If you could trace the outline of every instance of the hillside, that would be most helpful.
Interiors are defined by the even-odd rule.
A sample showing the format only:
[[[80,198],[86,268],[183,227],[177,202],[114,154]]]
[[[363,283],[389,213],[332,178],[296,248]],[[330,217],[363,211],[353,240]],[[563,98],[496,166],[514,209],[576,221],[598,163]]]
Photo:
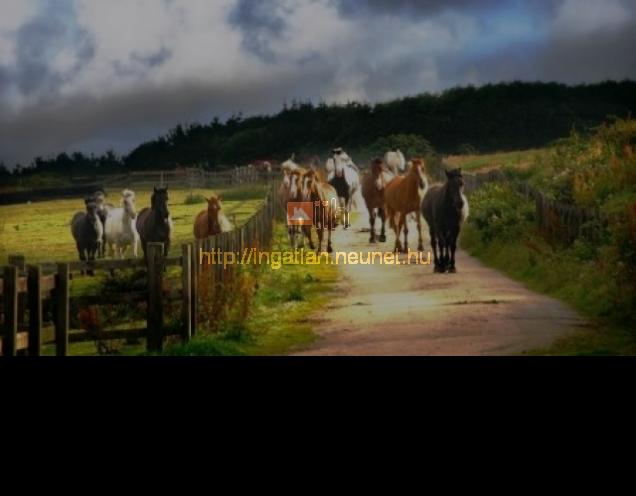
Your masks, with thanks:
[[[344,105],[331,105],[294,102],[275,115],[245,117],[238,115],[223,122],[216,118],[207,124],[178,125],[164,136],[141,144],[124,157],[117,157],[111,151],[99,157],[76,153],[35,159],[27,172],[72,173],[85,173],[92,170],[101,173],[129,170],[167,168],[183,165],[198,164],[212,168],[222,164],[243,164],[256,159],[285,159],[293,153],[309,153],[323,155],[333,146],[343,146],[367,159],[364,148],[384,137],[394,135],[414,135],[425,138],[437,152],[444,154],[480,154],[542,147],[558,139],[568,136],[572,130],[586,131],[606,121],[611,116],[626,117],[636,112],[636,81],[611,82],[590,85],[568,86],[555,83],[526,83],[518,82],[450,89],[439,94],[427,93],[379,104],[351,103]]]

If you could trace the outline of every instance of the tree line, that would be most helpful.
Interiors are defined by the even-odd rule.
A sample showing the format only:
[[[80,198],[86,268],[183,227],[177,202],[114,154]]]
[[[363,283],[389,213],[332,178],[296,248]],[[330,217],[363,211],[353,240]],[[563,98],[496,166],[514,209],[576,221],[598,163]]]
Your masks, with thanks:
[[[239,113],[223,122],[217,118],[208,123],[179,124],[165,135],[141,144],[122,158],[109,151],[101,156],[89,156],[79,153],[48,158],[36,158],[26,172],[75,173],[84,174],[92,170],[101,173],[198,165],[209,169],[223,165],[243,164],[260,159],[285,159],[293,153],[323,154],[334,146],[342,146],[350,150],[360,150],[390,135],[412,135],[424,138],[440,154],[492,152],[539,147],[569,135],[572,130],[586,131],[599,125],[611,116],[628,117],[636,111],[636,82],[627,80],[572,86],[555,83],[534,83],[516,82],[452,88],[438,94],[426,93],[377,104],[356,103],[326,105],[295,101],[276,114],[245,117]]]

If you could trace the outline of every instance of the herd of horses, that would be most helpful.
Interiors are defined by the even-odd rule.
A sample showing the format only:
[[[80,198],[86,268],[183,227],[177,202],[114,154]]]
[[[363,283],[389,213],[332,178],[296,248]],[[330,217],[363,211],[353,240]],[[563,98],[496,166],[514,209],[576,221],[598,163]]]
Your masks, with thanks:
[[[434,272],[456,272],[455,253],[459,232],[468,215],[468,203],[463,192],[463,181],[461,169],[447,170],[445,182],[430,186],[425,170],[426,164],[424,158],[414,157],[408,163],[400,150],[391,150],[382,158],[375,158],[363,174],[343,149],[335,148],[322,168],[319,157],[314,157],[298,160],[293,156],[281,165],[282,181],[278,190],[278,198],[284,210],[289,202],[310,202],[314,207],[313,224],[300,226],[294,225],[287,226],[291,245],[295,250],[307,240],[311,249],[322,253],[326,237],[326,252],[333,253],[332,233],[340,223],[347,230],[350,226],[348,213],[366,207],[369,214],[370,242],[386,242],[386,220],[395,233],[395,252],[408,253],[409,220],[414,221],[418,232],[417,251],[423,251],[422,218],[427,222],[434,258]],[[71,229],[81,261],[90,261],[108,256],[123,258],[130,247],[133,256],[137,258],[140,243],[146,258],[148,243],[164,243],[164,254],[168,254],[174,228],[168,205],[168,189],[155,187],[151,196],[151,205],[137,212],[135,202],[135,193],[129,189],[122,190],[120,207],[106,202],[105,192],[99,191],[85,199],[85,211],[76,213],[71,222]],[[220,197],[212,194],[207,200],[207,208],[196,215],[193,221],[193,233],[196,239],[203,239],[223,232],[232,231],[233,227],[223,212]],[[379,218],[381,226],[380,235],[376,237],[376,222]],[[312,230],[317,232],[318,245],[313,244]]]
[[[288,233],[291,245],[295,250],[307,240],[311,249],[322,251],[323,237],[327,234],[327,253],[333,253],[331,233],[342,222],[344,229],[349,229],[349,212],[362,206],[363,201],[369,214],[370,242],[386,242],[386,220],[395,233],[395,252],[408,254],[408,222],[410,218],[416,223],[418,232],[418,251],[423,251],[422,218],[427,222],[434,258],[434,270],[438,273],[456,273],[455,256],[457,241],[461,227],[468,217],[468,203],[463,191],[464,184],[461,169],[446,170],[445,182],[430,186],[425,170],[426,164],[424,158],[416,157],[407,162],[401,150],[389,150],[383,158],[377,158],[372,161],[368,170],[363,174],[344,150],[336,147],[322,169],[319,158],[313,156],[300,161],[294,156],[282,164],[282,181],[278,190],[279,200],[284,209],[289,202],[311,202],[314,206],[314,225],[288,225]],[[381,225],[380,236],[376,238],[376,222],[379,217]],[[313,245],[312,228],[317,232],[318,246]]]
[[[111,257],[123,259],[129,247],[133,256],[137,258],[140,243],[146,258],[148,243],[163,243],[165,256],[169,253],[174,226],[168,206],[168,188],[159,188],[155,187],[151,196],[151,205],[137,213],[135,203],[136,195],[131,189],[125,189],[121,195],[120,207],[106,202],[106,194],[101,190],[85,199],[85,211],[76,213],[71,222],[71,231],[75,240],[80,261],[92,261],[98,258],[105,258],[107,246]],[[222,211],[220,196],[212,195],[207,199],[207,209],[200,212],[195,216],[193,231],[196,239],[204,239],[213,235],[232,230],[233,226]]]

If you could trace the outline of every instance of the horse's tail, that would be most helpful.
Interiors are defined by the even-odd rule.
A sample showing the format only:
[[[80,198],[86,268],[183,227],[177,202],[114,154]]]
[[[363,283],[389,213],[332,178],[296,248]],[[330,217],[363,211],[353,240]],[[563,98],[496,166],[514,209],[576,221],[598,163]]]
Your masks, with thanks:
[[[468,201],[465,195],[462,193],[463,206],[462,208],[461,217],[461,221],[462,223],[466,222],[469,216],[470,210]]]

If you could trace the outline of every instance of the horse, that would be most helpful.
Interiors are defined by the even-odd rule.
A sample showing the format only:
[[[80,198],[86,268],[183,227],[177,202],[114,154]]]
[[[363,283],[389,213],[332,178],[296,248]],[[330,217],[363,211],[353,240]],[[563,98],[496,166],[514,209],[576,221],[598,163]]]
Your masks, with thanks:
[[[409,162],[409,170],[405,176],[398,176],[385,187],[385,202],[390,224],[396,235],[395,252],[408,252],[408,234],[407,217],[410,213],[415,212],[418,231],[418,251],[423,251],[423,243],[420,211],[422,202],[428,188],[428,181],[424,173],[424,160],[418,157]],[[403,228],[404,232],[404,248],[401,244],[400,235]]]
[[[135,205],[135,193],[128,189],[122,191],[121,207],[109,209],[104,230],[106,241],[109,247],[110,255],[122,259],[128,247],[131,246],[134,258],[138,256],[138,246],[140,238],[136,228],[135,221],[137,216]]]
[[[386,242],[385,223],[385,201],[384,194],[386,186],[396,177],[390,172],[386,171],[382,160],[376,157],[371,164],[371,169],[362,178],[361,191],[369,213],[370,233],[370,242],[375,244],[376,240],[375,225],[376,217],[379,215],[381,222],[381,233],[379,238],[380,242]]]
[[[317,252],[321,253],[324,234],[325,230],[327,233],[327,253],[333,253],[331,238],[332,232],[335,228],[338,220],[338,216],[335,210],[338,200],[337,192],[330,184],[320,181],[317,172],[313,170],[309,170],[302,175],[301,201],[306,202],[312,202],[314,206],[314,216],[313,225],[317,232],[318,238],[318,243]],[[303,226],[303,232],[308,239],[311,249],[315,248],[311,236],[311,226]]]
[[[98,190],[93,194],[97,207],[97,213],[101,220],[104,227],[105,228],[108,215],[109,211],[115,207],[110,203],[106,203],[106,193],[102,190]],[[100,253],[98,254],[99,258],[105,258],[105,250],[107,243],[105,232],[104,228],[104,236],[100,250]]]
[[[446,171],[446,183],[432,186],[426,195],[422,203],[421,210],[429,226],[431,243],[434,254],[434,273],[456,273],[455,260],[455,254],[458,236],[462,225],[468,217],[469,213],[468,201],[462,191],[464,183],[461,168]]]
[[[194,223],[194,235],[197,240],[205,239],[223,232],[228,232],[233,230],[233,226],[223,212],[220,197],[213,194],[210,198],[206,198],[208,205],[207,209],[200,212],[196,217]]]
[[[300,202],[304,201],[302,197],[302,179],[305,174],[310,171],[316,172],[312,169],[308,169],[298,166],[289,174],[288,180],[287,199],[284,208],[287,212],[287,202]],[[295,249],[304,246],[304,242],[303,231],[299,225],[292,224],[288,224],[288,233],[291,246]]]
[[[97,205],[94,197],[85,199],[86,212],[77,212],[72,219],[71,224],[71,232],[75,240],[80,261],[94,261],[98,253],[100,253],[103,240],[103,225],[97,211]],[[88,271],[89,275],[93,275],[93,271]]]
[[[402,152],[398,149],[394,150],[387,151],[384,157],[384,161],[387,166],[392,173],[397,176],[398,175],[405,172],[406,166],[406,161],[404,156]]]
[[[354,204],[357,210],[362,203],[360,199],[361,194],[360,189],[360,183],[359,170],[350,157],[341,148],[337,148],[332,151],[332,157],[327,160],[326,166],[328,183],[336,190],[338,197],[340,207],[345,209],[344,221],[343,225],[346,230],[350,227],[349,218],[346,214],[351,212]]]
[[[147,262],[147,251],[148,243],[155,242],[159,242],[164,244],[164,255],[168,256],[173,228],[173,223],[168,208],[168,188],[155,188],[151,197],[151,208],[145,208],[137,215],[136,227],[139,234],[145,259]]]

